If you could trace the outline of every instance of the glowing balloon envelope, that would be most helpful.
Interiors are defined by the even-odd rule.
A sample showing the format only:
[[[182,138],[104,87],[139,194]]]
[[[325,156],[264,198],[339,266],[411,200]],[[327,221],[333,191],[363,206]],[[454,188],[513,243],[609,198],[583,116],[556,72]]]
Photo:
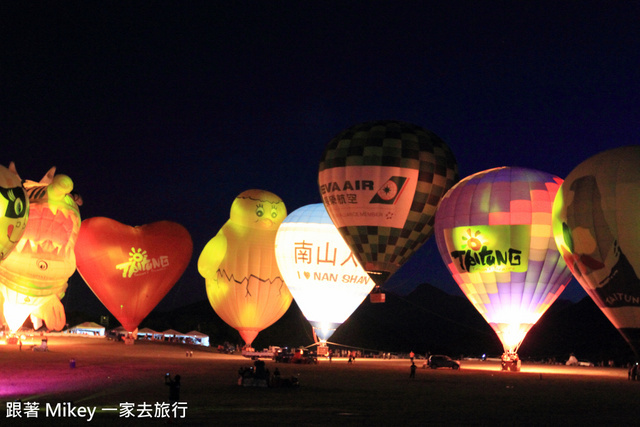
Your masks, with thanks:
[[[345,130],[329,142],[323,154],[319,168],[318,183],[323,202],[332,220],[361,264],[379,287],[412,256],[416,250],[432,235],[434,217],[439,200],[458,179],[457,166],[454,156],[447,145],[436,134],[409,123],[394,121],[377,121],[359,124]]]
[[[553,216],[554,235],[559,249],[573,274],[584,289],[637,353],[640,349],[640,213],[640,146],[628,146],[602,152],[579,164],[567,177],[560,189],[554,203]]]
[[[0,165],[0,262],[6,258],[16,245],[23,234],[27,223],[29,207],[29,201],[20,178],[17,173]]]
[[[231,206],[230,217],[215,237],[210,240],[204,248],[198,260],[198,272],[205,278],[207,294],[212,307],[221,319],[239,332],[248,347],[259,332],[277,321],[288,309],[293,299],[282,278],[276,261],[274,248],[277,230],[287,214],[285,204],[276,194],[262,190],[247,190],[237,196]]]
[[[298,209],[288,215],[281,225],[277,233],[275,251],[278,265],[287,285],[303,314],[311,324],[318,338],[325,341],[331,336],[338,326],[344,322],[362,302],[373,288],[374,283],[360,265],[331,220],[323,204],[313,204]]]
[[[528,331],[558,297],[571,279],[571,273],[557,250],[552,234],[551,211],[554,198],[562,179],[533,169],[515,168],[496,168],[474,174],[462,180],[447,193],[440,203],[435,222],[437,245],[444,262],[465,295],[495,331],[503,344],[506,353],[515,353]]]
[[[55,174],[55,166],[38,182],[26,180],[23,185],[29,199],[29,216],[24,233],[12,252],[0,265],[0,292],[3,296],[4,316],[11,330],[15,330],[23,324],[27,317],[31,316],[35,328],[39,328],[43,320],[50,330],[62,330],[66,323],[66,315],[60,299],[64,297],[68,280],[76,269],[76,260],[74,254],[74,248],[80,227],[80,215],[78,207],[81,203],[81,198],[72,192],[74,185],[70,177],[62,174]]]
[[[161,221],[136,227],[132,227],[104,217],[95,217],[83,221],[76,246],[77,268],[83,279],[98,298],[127,331],[134,332],[140,323],[173,287],[185,270],[191,258],[193,244],[189,233],[182,225],[169,221]]]

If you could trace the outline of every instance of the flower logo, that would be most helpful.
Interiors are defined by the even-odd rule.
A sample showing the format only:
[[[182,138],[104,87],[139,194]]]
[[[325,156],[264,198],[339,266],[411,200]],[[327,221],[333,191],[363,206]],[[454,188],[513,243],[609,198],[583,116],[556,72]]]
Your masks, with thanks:
[[[470,249],[474,251],[479,251],[486,242],[486,241],[479,230],[474,233],[472,231],[469,227],[466,232],[466,237],[464,234],[461,239],[466,242],[462,247],[463,249],[468,247]]]

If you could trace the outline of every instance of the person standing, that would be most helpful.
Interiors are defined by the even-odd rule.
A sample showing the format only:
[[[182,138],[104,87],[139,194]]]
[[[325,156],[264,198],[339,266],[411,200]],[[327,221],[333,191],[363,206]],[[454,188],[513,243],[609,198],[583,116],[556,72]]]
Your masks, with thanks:
[[[413,361],[410,367],[410,378],[415,378],[416,368],[415,362],[414,364]]]
[[[173,380],[167,372],[165,378],[165,385],[169,386],[169,401],[172,403],[178,402],[180,399],[181,378],[180,375],[176,375]]]

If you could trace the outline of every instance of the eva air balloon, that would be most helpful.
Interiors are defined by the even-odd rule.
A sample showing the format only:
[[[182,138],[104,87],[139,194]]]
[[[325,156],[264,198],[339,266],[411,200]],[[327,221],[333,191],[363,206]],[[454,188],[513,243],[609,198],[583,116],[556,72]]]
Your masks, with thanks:
[[[622,147],[602,152],[581,163],[567,176],[555,200],[553,223],[556,242],[567,264],[582,287],[619,331],[637,354],[640,348],[640,145]]]
[[[548,173],[526,168],[502,167],[476,173],[463,179],[447,193],[440,203],[435,223],[437,245],[443,260],[457,283],[469,300],[495,331],[503,345],[505,354],[515,354],[528,331],[558,297],[571,279],[571,275],[555,244],[552,231],[552,204],[562,180]]]
[[[333,333],[355,310],[362,302],[373,288],[374,282],[363,269],[331,220],[323,203],[304,206],[290,213],[280,226],[276,238],[275,252],[279,268],[288,287],[303,314],[312,326],[316,337],[324,343]]]
[[[198,271],[205,279],[207,293],[211,306],[221,319],[239,332],[246,345],[249,347],[259,332],[277,321],[288,309],[293,299],[279,271],[274,251],[276,235],[278,228],[287,215],[285,204],[278,196],[268,191],[253,189],[242,192],[232,203],[229,219],[220,230],[206,245],[202,251],[198,260]]]
[[[329,142],[322,156],[319,168],[318,183],[323,202],[332,220],[363,267],[378,286],[382,286],[432,235],[434,217],[439,200],[458,180],[457,164],[453,154],[443,140],[433,133],[413,124],[399,121],[384,120],[358,124],[343,131]]]

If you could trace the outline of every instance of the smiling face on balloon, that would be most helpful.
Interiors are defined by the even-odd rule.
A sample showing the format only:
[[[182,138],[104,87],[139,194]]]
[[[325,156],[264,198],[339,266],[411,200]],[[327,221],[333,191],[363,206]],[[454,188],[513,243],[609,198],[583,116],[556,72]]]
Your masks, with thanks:
[[[230,215],[230,221],[234,223],[248,227],[266,230],[271,229],[276,230],[287,215],[286,208],[282,200],[274,194],[263,190],[247,190],[237,196],[232,205]]]

